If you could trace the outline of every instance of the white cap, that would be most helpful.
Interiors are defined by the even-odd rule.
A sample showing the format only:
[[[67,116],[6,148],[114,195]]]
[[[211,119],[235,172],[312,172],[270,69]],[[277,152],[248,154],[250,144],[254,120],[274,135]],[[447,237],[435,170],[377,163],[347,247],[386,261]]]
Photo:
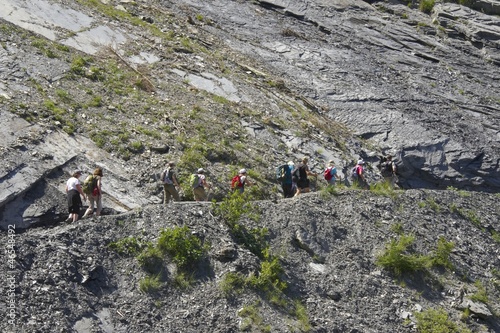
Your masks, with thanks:
[[[364,164],[365,162],[362,160],[358,160],[357,164],[360,165]]]
[[[203,168],[199,168],[197,171],[197,173],[204,173],[204,169]]]
[[[246,168],[245,170],[244,168],[240,170],[239,173],[240,174],[246,174],[247,170],[246,172]]]
[[[288,164],[290,166],[294,166],[294,162],[293,161],[289,161]]]

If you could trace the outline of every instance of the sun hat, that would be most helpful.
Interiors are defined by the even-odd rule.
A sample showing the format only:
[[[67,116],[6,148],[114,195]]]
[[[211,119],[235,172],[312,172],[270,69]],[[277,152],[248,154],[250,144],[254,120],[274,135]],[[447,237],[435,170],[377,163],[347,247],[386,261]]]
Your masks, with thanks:
[[[246,174],[247,170],[246,172],[246,168],[245,170],[244,168],[240,170],[239,173],[240,174]]]
[[[288,164],[290,166],[294,166],[294,162],[293,161],[289,161]]]

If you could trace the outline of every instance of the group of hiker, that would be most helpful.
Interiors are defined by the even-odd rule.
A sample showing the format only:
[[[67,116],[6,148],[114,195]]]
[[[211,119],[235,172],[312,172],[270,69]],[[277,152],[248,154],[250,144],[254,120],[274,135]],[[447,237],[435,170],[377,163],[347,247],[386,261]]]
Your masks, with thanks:
[[[308,158],[304,157],[299,165],[295,166],[294,162],[290,161],[285,165],[279,166],[276,170],[276,178],[281,184],[284,198],[290,198],[305,193],[310,192],[310,181],[308,176],[317,177],[320,175],[311,171],[308,165]],[[397,169],[396,165],[392,160],[392,155],[382,157],[378,166],[386,182],[393,188],[396,186],[397,177],[396,175]],[[349,175],[353,185],[361,189],[369,189],[370,187],[365,176],[365,171],[364,167],[365,163],[361,158],[352,169]],[[334,186],[337,182],[342,180],[336,168],[333,160],[330,160],[323,171],[323,177],[327,182],[329,186]]]
[[[89,205],[82,218],[93,215],[100,216],[102,209],[102,197],[101,182],[103,175],[102,168],[96,168],[92,175],[87,176],[82,185],[79,179],[82,174],[82,170],[75,170],[66,185],[69,215],[66,222],[74,222],[78,220],[82,200],[89,201]],[[317,177],[321,174],[311,171],[308,165],[309,158],[303,157],[297,167],[292,160],[276,169],[276,178],[281,184],[284,198],[291,198],[311,191],[309,177]],[[174,162],[169,161],[160,176],[160,180],[163,185],[163,199],[164,205],[172,201],[180,201],[180,186]],[[192,174],[189,180],[193,195],[195,201],[207,201],[211,187],[206,178],[204,169],[200,168]],[[378,166],[384,179],[393,189],[396,185],[397,177],[397,168],[390,155],[382,158]],[[352,169],[350,175],[353,184],[362,189],[369,189],[370,187],[365,177],[364,160],[360,159]],[[246,186],[254,185],[247,176],[247,169],[242,169],[231,179],[231,190],[243,193]],[[335,186],[337,182],[342,180],[335,166],[334,160],[330,160],[324,169],[322,174],[329,186]]]
[[[175,162],[167,162],[167,167],[161,172],[160,179],[163,185],[164,200],[163,201],[165,205],[173,199],[173,201],[180,201],[179,191],[180,187],[176,170],[175,169]],[[207,201],[210,188],[211,190],[211,185],[207,182],[204,168],[199,168],[195,173],[191,175],[189,181],[195,201]],[[236,176],[233,177],[231,183],[231,190],[243,193],[245,186],[250,186],[254,184],[248,179],[246,169],[241,169]]]
[[[83,184],[79,180],[82,174],[82,171],[77,169],[72,173],[72,177],[70,177],[66,183],[66,189],[69,215],[65,222],[75,222],[79,219],[80,207],[82,207],[82,197],[84,201],[89,201],[89,205],[82,218],[85,218],[94,215],[94,206],[95,208],[95,215],[100,216],[102,209],[102,198],[101,181],[103,174],[102,168],[96,168],[93,173],[86,178]]]

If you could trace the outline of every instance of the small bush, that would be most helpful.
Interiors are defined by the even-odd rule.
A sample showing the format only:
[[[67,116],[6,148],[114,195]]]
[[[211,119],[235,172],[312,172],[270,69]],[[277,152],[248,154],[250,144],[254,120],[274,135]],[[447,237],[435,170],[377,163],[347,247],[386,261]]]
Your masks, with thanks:
[[[283,269],[277,257],[261,262],[261,268],[258,276],[254,276],[250,277],[248,281],[249,285],[256,289],[263,291],[272,292],[276,290],[281,292],[287,288],[287,284],[279,278],[282,273],[283,273]]]
[[[401,235],[399,239],[393,240],[385,246],[385,252],[378,256],[376,260],[376,264],[393,272],[396,276],[400,276],[404,273],[408,272],[421,271],[428,267],[430,263],[427,257],[420,255],[407,253],[414,240],[414,236],[410,235]]]
[[[137,257],[138,262],[146,271],[153,274],[157,274],[163,270],[163,256],[160,250],[155,246],[149,244]]]
[[[248,217],[256,221],[260,218],[260,211],[253,205],[249,202],[247,193],[240,194],[239,192],[232,192],[230,195],[223,199],[223,201],[218,204],[216,203],[213,204],[213,209],[216,214],[221,217],[231,226],[240,220],[244,216]]]
[[[108,246],[111,250],[113,250],[119,254],[124,255],[132,255],[134,256],[139,254],[144,248],[149,245],[144,243],[138,239],[132,236],[130,236],[117,241],[109,243]]]
[[[194,279],[193,274],[189,274],[185,272],[182,271],[177,273],[174,279],[174,285],[180,289],[186,289],[190,287],[190,286],[194,284]]]
[[[266,325],[259,311],[260,303],[257,302],[256,304],[249,306],[244,306],[238,313],[239,316],[244,319],[240,326],[241,331],[245,331],[260,332],[267,333],[272,331],[270,325]]]
[[[483,284],[479,280],[475,282],[475,285],[477,289],[477,292],[469,297],[472,301],[483,302],[481,303],[487,304],[489,299],[485,288]]]
[[[140,280],[139,284],[139,288],[142,292],[149,293],[155,292],[159,290],[161,288],[162,284],[160,280],[159,275],[149,275]]]
[[[397,195],[396,191],[392,188],[391,184],[387,181],[382,181],[384,182],[379,182],[374,184],[370,186],[370,191],[375,194],[388,197],[395,198]]]
[[[144,148],[143,143],[139,141],[135,141],[130,144],[129,149],[133,152],[139,152],[143,150]]]
[[[295,316],[297,319],[299,323],[299,328],[301,332],[308,332],[312,329],[307,312],[307,310],[299,301],[295,301]]]
[[[192,235],[190,229],[186,226],[170,229],[165,229],[160,232],[160,236],[158,240],[158,248],[164,253],[169,254],[180,269],[185,269],[193,265],[204,256],[206,250],[201,243],[200,239],[194,235]]]
[[[220,289],[226,297],[233,296],[242,292],[244,288],[246,283],[245,278],[242,274],[233,272],[228,272],[230,273],[225,274],[223,278],[219,284]]]
[[[421,0],[419,6],[419,10],[427,14],[431,13],[435,4],[435,0]]]
[[[336,186],[334,185],[329,185],[320,189],[320,195],[322,198],[326,198],[330,196],[336,196],[338,195],[338,191]]]
[[[427,197],[426,202],[432,210],[433,210],[437,213],[439,213],[441,209],[439,205],[434,199],[435,198],[428,198]]]
[[[418,313],[414,314],[417,320],[417,329],[419,333],[470,333],[470,330],[463,326],[455,323],[448,318],[448,314],[442,309],[431,309]]]
[[[392,225],[391,226],[391,231],[398,235],[400,235],[404,234],[404,232],[403,225],[400,223],[396,223]]]
[[[433,265],[441,266],[447,268],[451,270],[453,269],[453,266],[449,259],[449,256],[454,247],[455,246],[453,242],[447,242],[445,238],[441,236],[438,240],[437,248],[433,256],[432,257],[432,261]]]
[[[491,236],[495,242],[500,243],[500,233],[496,231],[493,229],[491,230],[490,231]]]

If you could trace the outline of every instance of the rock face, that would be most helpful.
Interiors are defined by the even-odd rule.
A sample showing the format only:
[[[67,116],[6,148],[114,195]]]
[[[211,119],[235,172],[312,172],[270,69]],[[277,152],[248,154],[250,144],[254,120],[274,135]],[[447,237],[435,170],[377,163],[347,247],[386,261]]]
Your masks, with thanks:
[[[423,14],[402,6],[392,6],[381,3],[374,7],[358,2],[338,2],[304,1],[299,4],[280,1],[259,2],[263,7],[271,10],[250,23],[230,25],[223,37],[231,40],[233,47],[246,53],[258,55],[263,63],[272,63],[286,79],[288,86],[293,86],[305,96],[324,106],[330,117],[347,125],[363,138],[375,142],[385,152],[390,152],[401,160],[404,186],[437,188],[449,186],[497,190],[500,184],[498,174],[499,124],[498,82],[493,78],[498,71],[498,38],[500,34],[498,18],[480,13],[454,4],[437,5],[433,11],[434,20]],[[255,15],[255,7],[234,5],[212,6],[210,12],[218,22],[242,12],[248,17]],[[369,157],[371,152],[356,152]],[[380,14],[381,9],[392,14]]]
[[[0,264],[0,271],[13,279],[14,295],[13,326],[6,319],[0,323],[1,332],[68,331],[83,332],[224,332],[253,331],[290,332],[415,332],[416,314],[433,308],[445,310],[451,321],[458,325],[466,307],[471,317],[463,323],[474,332],[498,332],[500,322],[495,314],[500,310],[498,224],[499,216],[498,195],[449,191],[408,190],[397,194],[393,198],[375,195],[367,191],[341,190],[336,196],[312,193],[274,203],[267,201],[251,203],[259,218],[241,218],[237,224],[249,230],[268,229],[265,242],[269,247],[269,254],[276,257],[282,269],[278,279],[286,284],[284,304],[271,300],[263,289],[246,288],[243,293],[225,294],[222,285],[231,271],[247,277],[264,275],[261,266],[266,260],[249,249],[209,203],[174,203],[167,206],[152,205],[124,214],[80,221],[75,224],[61,224],[48,228],[30,228],[23,232],[1,233],[0,240],[3,245],[13,241],[16,256],[12,266],[4,259]],[[189,271],[194,281],[186,290],[176,285],[177,266],[172,255],[164,258],[161,286],[156,291],[142,292],[139,286],[148,274],[134,255],[119,252],[109,244],[125,239],[156,243],[163,228],[173,229],[184,225],[208,247],[207,255]],[[440,237],[454,245],[449,257],[453,268],[434,267],[425,272],[407,273],[398,278],[385,268],[376,265],[376,260],[392,240],[411,233],[415,241],[406,254],[430,255],[436,251]],[[304,317],[290,310],[290,305],[299,303],[305,310]],[[482,289],[486,291],[487,302],[471,301]],[[245,313],[251,309],[255,312],[251,321]]]
[[[0,321],[0,332],[293,332],[415,332],[419,313],[434,307],[444,310],[452,322],[478,332],[499,332],[499,239],[500,140],[499,25],[497,2],[475,1],[471,9],[451,3],[436,4],[429,14],[396,2],[308,0],[301,1],[153,0],[125,1],[36,1],[2,0],[0,4],[0,243],[5,246],[6,259],[0,262],[5,292],[0,307],[7,320]],[[386,195],[344,188],[332,196],[322,180],[312,180],[312,193],[282,201],[274,167],[309,155],[311,169],[320,174],[326,162],[333,159],[344,180],[353,161],[365,159],[367,180],[373,185],[382,178],[376,167],[380,155],[393,154],[398,166],[400,191]],[[154,275],[136,254],[116,250],[111,245],[126,239],[151,254],[162,230],[188,226],[190,234],[208,247],[205,257],[193,267],[190,285],[170,254],[153,261]],[[104,169],[104,216],[71,224],[61,224],[67,215],[65,182],[76,167],[89,174],[98,166]],[[430,255],[437,253],[441,238],[452,245],[449,267],[435,266],[400,276],[376,264],[379,255],[404,234],[414,237],[414,243],[401,257],[411,254]],[[217,213],[228,193],[230,178],[243,166],[257,185],[247,188],[257,218],[244,216],[232,222]],[[178,162],[182,201],[163,207],[158,175],[168,161]],[[199,167],[205,168],[212,187],[208,196],[218,204],[194,203],[187,179]],[[247,281],[241,294],[237,284],[223,292],[231,273]],[[145,282],[160,284],[148,293]],[[268,257],[255,249],[265,245]]]

